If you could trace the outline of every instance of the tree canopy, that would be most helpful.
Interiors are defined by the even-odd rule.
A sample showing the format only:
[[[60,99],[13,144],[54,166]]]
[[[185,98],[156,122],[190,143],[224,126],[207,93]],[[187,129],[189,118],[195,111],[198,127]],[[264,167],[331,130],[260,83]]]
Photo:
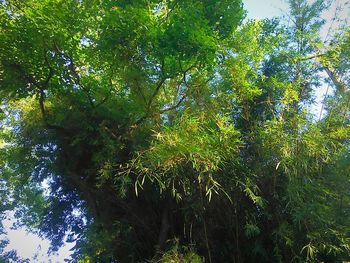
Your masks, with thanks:
[[[21,225],[51,240],[53,252],[67,240],[76,243],[72,262],[336,262],[350,259],[350,27],[342,26],[329,33],[327,42],[320,37],[320,30],[324,22],[320,14],[331,5],[329,1],[289,0],[290,12],[285,19],[255,20],[243,21],[245,14],[241,0],[67,0],[2,0],[0,4],[0,202],[0,213],[13,210]],[[322,85],[329,85],[318,116],[312,112],[316,94]],[[12,252],[3,258],[15,257]]]

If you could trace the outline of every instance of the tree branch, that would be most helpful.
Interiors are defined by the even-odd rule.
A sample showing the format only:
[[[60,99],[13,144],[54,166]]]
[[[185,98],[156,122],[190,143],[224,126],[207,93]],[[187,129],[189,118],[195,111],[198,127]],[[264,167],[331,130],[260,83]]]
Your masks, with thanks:
[[[185,93],[175,105],[171,106],[160,111],[161,114],[165,113],[165,112],[173,110],[179,107],[181,104],[185,99],[187,97]]]
[[[94,102],[92,98],[90,93],[90,89],[86,88],[81,82],[81,78],[76,69],[76,68],[72,55],[68,55],[67,57],[69,60],[69,68],[71,72],[75,78],[77,83],[85,93],[89,102],[90,106],[93,108],[95,108]]]
[[[95,108],[94,102],[92,96],[91,98],[90,89],[86,88],[81,82],[81,78],[76,69],[76,68],[73,57],[72,55],[68,55],[63,51],[59,48],[56,42],[54,42],[54,46],[55,51],[63,57],[63,59],[68,59],[69,62],[68,67],[68,68],[72,75],[75,80],[74,82],[79,85],[79,86],[85,93],[89,102],[90,106],[93,108]]]
[[[147,107],[146,114],[136,121],[131,127],[133,129],[135,128],[149,117],[150,111],[153,101],[159,92],[159,91],[163,85],[167,78],[166,77],[162,77],[159,81],[152,95]],[[196,67],[196,65],[192,65],[186,69],[181,72],[182,77],[181,79],[181,83],[185,83],[187,86],[187,81],[186,77],[189,71],[194,68]],[[160,111],[161,114],[165,112],[170,110],[175,109],[185,100],[186,96],[186,94],[184,94],[178,102],[178,103],[168,108],[164,109]],[[180,63],[180,67],[182,68],[181,65]]]

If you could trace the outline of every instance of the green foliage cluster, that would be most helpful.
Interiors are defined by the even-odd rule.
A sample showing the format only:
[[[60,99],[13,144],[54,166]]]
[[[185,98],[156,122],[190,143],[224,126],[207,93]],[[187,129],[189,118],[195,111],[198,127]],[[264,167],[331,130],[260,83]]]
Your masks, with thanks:
[[[320,262],[350,261],[350,48],[350,27],[340,27],[326,42],[321,40],[319,33],[324,21],[319,14],[329,6],[328,1],[289,0],[290,13],[288,18],[243,22],[244,13],[241,0],[80,0],[5,0],[0,2],[0,214],[14,210],[19,224],[51,240],[53,252],[66,241],[76,242],[72,262]],[[324,82],[330,85],[318,117],[312,112],[315,94]],[[3,257],[17,258],[14,253]]]

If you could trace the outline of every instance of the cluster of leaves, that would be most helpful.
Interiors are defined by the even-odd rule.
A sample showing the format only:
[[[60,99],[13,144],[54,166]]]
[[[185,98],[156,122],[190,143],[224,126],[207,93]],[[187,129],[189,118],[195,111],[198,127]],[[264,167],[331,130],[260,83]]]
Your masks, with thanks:
[[[210,200],[213,192],[217,193],[221,186],[213,176],[220,176],[218,173],[225,165],[229,161],[233,159],[238,153],[238,149],[240,141],[238,132],[226,117],[218,116],[213,116],[211,119],[206,116],[194,116],[185,113],[170,126],[166,126],[160,131],[155,134],[155,138],[148,149],[140,153],[131,163],[131,171],[137,175],[138,179],[135,183],[135,189],[137,192],[138,187],[143,185],[146,178],[159,183],[160,191],[171,188],[173,195],[180,201],[183,194],[191,195],[191,191],[187,191],[197,180],[199,183],[206,182],[206,194]],[[194,172],[192,176],[190,170]],[[184,169],[188,169],[187,173]]]
[[[348,260],[350,256],[350,193],[350,156],[349,27],[341,28],[334,34],[330,44],[320,41],[319,32],[323,22],[319,15],[329,4],[325,1],[289,0],[291,10],[288,24],[284,19],[241,22],[244,15],[241,0],[156,0],[118,1],[6,0],[0,2],[0,93],[1,105],[0,128],[0,212],[14,210],[21,224],[51,240],[53,251],[62,245],[66,237],[76,244],[72,260],[76,262],[202,262],[306,262]],[[334,92],[325,98],[319,120],[310,111],[315,91],[326,81]]]

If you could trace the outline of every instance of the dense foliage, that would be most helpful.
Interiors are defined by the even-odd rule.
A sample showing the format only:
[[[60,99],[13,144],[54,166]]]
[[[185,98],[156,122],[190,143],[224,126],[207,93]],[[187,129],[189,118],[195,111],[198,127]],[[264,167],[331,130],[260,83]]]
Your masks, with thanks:
[[[137,262],[149,260],[156,262],[281,262],[305,262],[350,260],[350,77],[350,29],[342,26],[329,34],[328,41],[323,41],[319,34],[323,21],[320,15],[330,4],[326,1],[289,0],[290,13],[285,20],[243,21],[244,15],[241,0],[103,0],[1,0],[0,5],[0,98],[1,102],[0,165],[0,212],[14,211],[20,223],[52,241],[52,250],[57,249],[66,239],[76,242],[73,262]],[[325,82],[329,87],[319,117],[312,113],[315,93]]]

